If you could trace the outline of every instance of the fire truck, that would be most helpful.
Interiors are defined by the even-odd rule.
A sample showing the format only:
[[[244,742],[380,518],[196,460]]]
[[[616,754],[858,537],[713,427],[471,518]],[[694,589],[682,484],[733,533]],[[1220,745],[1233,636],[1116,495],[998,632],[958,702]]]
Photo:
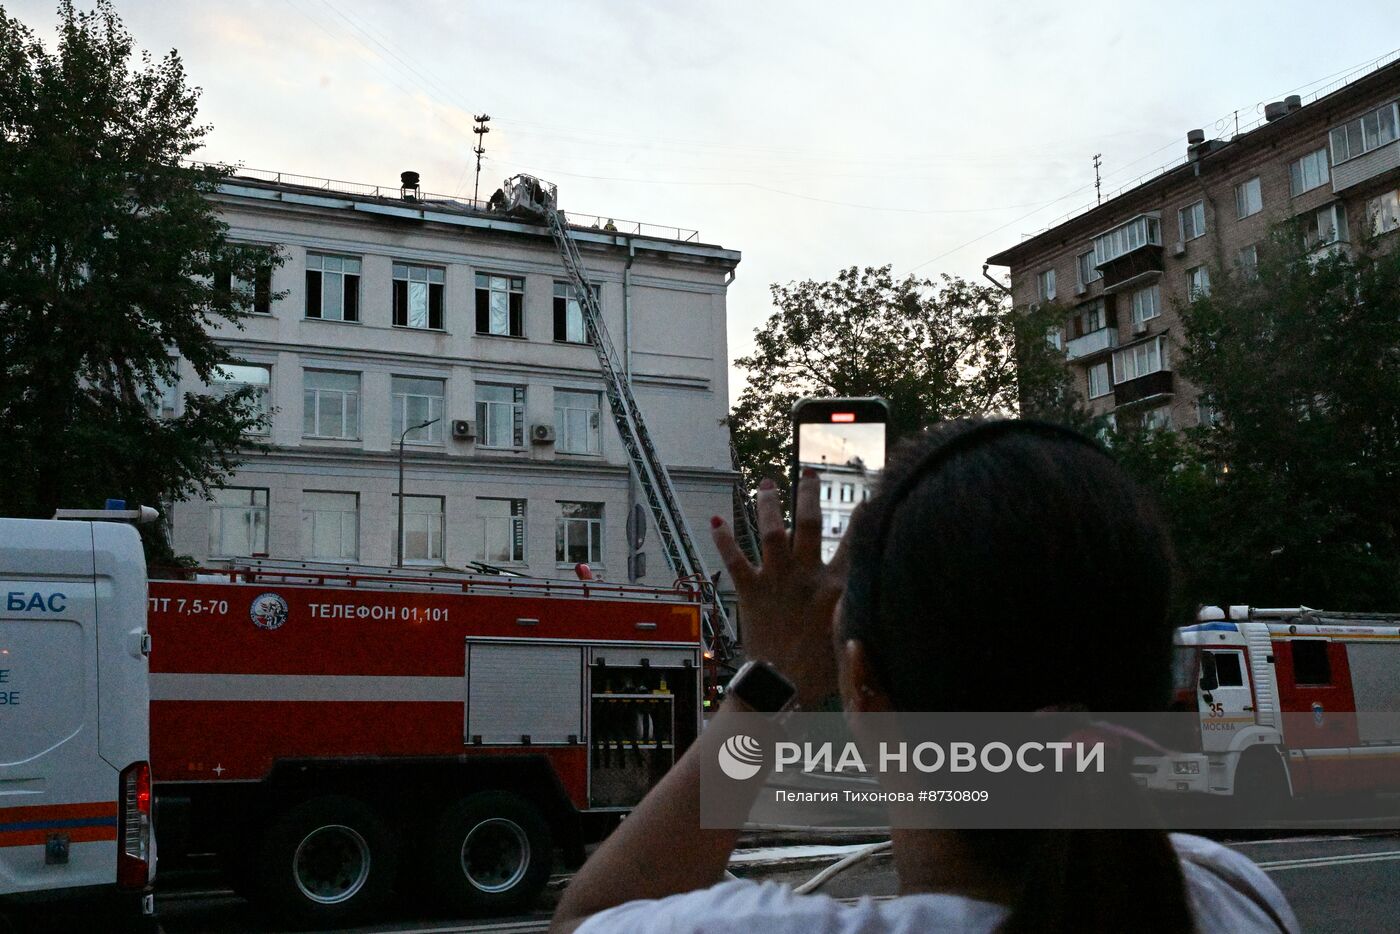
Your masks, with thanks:
[[[1175,635],[1175,709],[1197,712],[1197,735],[1172,747],[1188,751],[1135,759],[1138,784],[1160,791],[1229,796],[1267,810],[1298,798],[1400,791],[1400,615],[1340,613],[1302,607],[1269,609],[1236,606],[1203,608],[1196,624],[1179,629]]]
[[[496,913],[528,904],[547,882],[556,848],[578,863],[585,844],[606,834],[696,737],[701,724],[702,590],[685,582],[663,589],[598,582],[255,562],[181,580],[152,580],[149,586],[151,759],[162,857],[168,867],[187,854],[219,854],[235,887],[282,917],[313,924],[342,922],[374,907],[397,885],[430,894],[461,913]]]

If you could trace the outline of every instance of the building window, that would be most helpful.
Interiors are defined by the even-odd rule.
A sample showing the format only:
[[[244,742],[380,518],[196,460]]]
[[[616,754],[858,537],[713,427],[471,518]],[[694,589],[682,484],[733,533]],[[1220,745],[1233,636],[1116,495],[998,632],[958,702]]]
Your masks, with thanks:
[[[1249,279],[1253,279],[1257,276],[1258,264],[1258,249],[1257,244],[1251,244],[1240,249],[1237,253],[1236,259],[1237,265],[1242,275]]]
[[[1159,336],[1151,340],[1129,347],[1114,354],[1114,385],[1167,369],[1168,363],[1164,336]]]
[[[261,435],[267,431],[266,420],[270,413],[270,367],[260,365],[238,364],[222,364],[215,371],[211,388],[214,394],[223,398],[246,387],[253,390],[253,412],[263,418],[263,424],[253,432]]]
[[[179,390],[178,361],[173,359],[169,361],[174,375],[168,379],[157,375],[155,389],[146,393],[147,409],[153,417],[168,420],[178,417],[181,398]]]
[[[1235,186],[1235,196],[1237,212],[1237,218],[1242,219],[1253,215],[1262,211],[1262,198],[1261,179],[1257,176]]]
[[[1154,215],[1142,215],[1122,225],[1094,238],[1094,253],[1096,264],[1100,267],[1113,260],[1148,245],[1161,245],[1160,218]]]
[[[1323,208],[1311,213],[1305,218],[1303,232],[1306,249],[1315,249],[1349,240],[1345,208],[1342,202],[1337,201],[1330,204]]]
[[[1387,233],[1400,227],[1400,191],[1391,191],[1369,201],[1367,207],[1367,214],[1370,219],[1372,234],[1377,235]]]
[[[1046,344],[1056,351],[1063,351],[1064,347],[1064,333],[1061,327],[1056,326],[1048,329],[1046,333]]]
[[[1098,269],[1094,260],[1094,251],[1091,250],[1077,255],[1077,266],[1080,285],[1086,286],[1102,278],[1102,274]]]
[[[268,548],[268,489],[228,487],[214,491],[210,517],[210,555],[218,557],[239,557],[266,556]]]
[[[522,563],[526,560],[525,535],[526,500],[517,499],[501,499],[479,498],[477,502],[483,519],[483,560],[489,563]]]
[[[1400,103],[1392,102],[1332,130],[1330,134],[1332,153],[1332,164],[1336,165],[1394,141],[1400,133]]]
[[[832,484],[829,482],[823,482],[820,487],[820,500],[824,502],[828,502],[831,500],[832,490]]]
[[[359,438],[360,375],[352,373],[306,370],[304,374],[304,436],[314,438],[354,439]]]
[[[1087,367],[1088,398],[1093,399],[1108,395],[1112,390],[1112,385],[1109,376],[1109,367],[1107,361]]]
[[[1056,296],[1056,276],[1054,268],[1038,272],[1037,279],[1038,299],[1043,302],[1053,301]]]
[[[556,562],[573,564],[582,563],[593,564],[602,562],[602,543],[603,503],[560,502],[561,513],[558,523],[556,537]]]
[[[306,318],[354,322],[359,321],[359,308],[361,260],[357,258],[314,253],[308,253],[306,261]]]
[[[441,443],[444,437],[443,428],[445,381],[438,379],[394,376],[391,383],[392,403],[392,440],[397,441],[402,435],[408,443]],[[410,427],[434,420],[432,424],[403,433]]]
[[[395,326],[419,329],[444,330],[444,289],[445,275],[444,268],[395,263],[393,267],[393,322]]]
[[[227,264],[221,264],[216,267],[214,275],[214,286],[223,292],[237,294],[248,303],[244,309],[258,314],[270,314],[271,310],[270,306],[272,295],[272,264],[269,250],[268,260],[256,262],[252,281],[233,275]]]
[[[1135,325],[1139,325],[1159,316],[1161,312],[1159,294],[1159,286],[1155,284],[1133,292],[1131,297],[1132,309],[1132,319]]]
[[[477,401],[478,445],[490,448],[518,448],[524,445],[525,388],[521,386],[478,384],[476,388]]]
[[[444,560],[443,546],[445,521],[443,497],[408,495],[403,497],[403,517],[402,542],[397,543],[395,554],[396,561],[401,548],[404,563],[427,564],[442,564]],[[398,505],[397,493],[395,494],[395,509]]]
[[[302,498],[301,515],[301,556],[308,559],[342,561],[353,561],[358,559],[358,496],[354,493],[323,491],[305,491]]]
[[[1202,427],[1213,427],[1221,424],[1222,418],[1218,409],[1208,401],[1202,399],[1197,402],[1198,425]]]
[[[554,414],[556,434],[556,450],[563,453],[586,454],[601,454],[600,407],[600,395],[595,392],[580,392],[555,389],[554,398]]]
[[[589,342],[582,304],[578,300],[576,291],[570,283],[555,281],[554,286],[553,311],[554,331],[554,340],[558,342],[585,343]],[[594,289],[595,303],[599,300],[599,288],[595,284]]]
[[[854,484],[842,483],[840,486],[840,502],[845,503],[851,503],[855,501],[855,488]]]
[[[523,308],[524,278],[484,273],[476,273],[475,280],[476,331],[480,334],[519,337],[523,337]]]
[[[1150,410],[1144,413],[1141,420],[1141,428],[1145,431],[1159,431],[1171,429],[1172,423],[1170,406],[1165,405]]]
[[[1295,197],[1325,184],[1329,181],[1329,170],[1326,147],[1324,147],[1306,155],[1290,164],[1290,194]]]
[[[1198,201],[1179,210],[1179,224],[1182,241],[1189,241],[1204,235],[1206,231],[1204,201]]]
[[[1106,328],[1106,318],[1104,301],[1100,299],[1083,306],[1078,314],[1079,336]]]
[[[1210,295],[1210,280],[1208,267],[1203,265],[1191,268],[1187,271],[1188,297],[1192,301]]]

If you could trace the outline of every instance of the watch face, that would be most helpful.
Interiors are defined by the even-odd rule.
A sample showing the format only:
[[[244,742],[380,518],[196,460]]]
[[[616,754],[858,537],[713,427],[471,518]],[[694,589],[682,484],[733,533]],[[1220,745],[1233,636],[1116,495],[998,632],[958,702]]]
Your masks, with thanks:
[[[730,688],[741,700],[757,711],[767,713],[775,713],[785,708],[795,694],[795,687],[788,680],[765,663],[756,661],[746,664],[736,676]]]

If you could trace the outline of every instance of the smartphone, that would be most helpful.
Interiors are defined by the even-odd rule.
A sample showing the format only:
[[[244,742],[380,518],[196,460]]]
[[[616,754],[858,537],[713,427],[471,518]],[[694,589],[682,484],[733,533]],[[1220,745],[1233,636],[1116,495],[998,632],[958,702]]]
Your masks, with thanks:
[[[814,469],[821,487],[820,497],[823,516],[822,560],[830,560],[847,528],[853,509],[872,495],[874,485],[885,466],[889,409],[887,401],[878,397],[854,398],[803,398],[793,408],[794,453],[791,468],[792,490],[795,498],[798,479],[804,469]]]

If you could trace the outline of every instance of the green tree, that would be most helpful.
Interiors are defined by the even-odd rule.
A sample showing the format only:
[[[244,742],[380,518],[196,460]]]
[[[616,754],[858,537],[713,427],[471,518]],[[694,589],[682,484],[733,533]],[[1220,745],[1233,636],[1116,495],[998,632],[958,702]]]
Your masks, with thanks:
[[[805,396],[882,396],[891,402],[891,441],[942,419],[1016,411],[1021,395],[1039,400],[1056,396],[1045,384],[1063,379],[1063,368],[1039,367],[1039,360],[1046,355],[1046,316],[1012,316],[999,288],[945,275],[937,279],[893,277],[890,268],[847,268],[830,281],[804,281],[771,287],[775,311],[755,334],[755,351],[735,361],[748,378],[729,423],[743,472],[750,482],[768,476],[784,482],[792,444],[790,420],[793,403]],[[1017,356],[1033,357],[1038,363],[1024,385],[1017,383]],[[1039,330],[1038,340],[1017,336]]]
[[[181,358],[207,383],[231,357],[209,334],[217,324],[238,324],[252,300],[251,289],[239,287],[279,258],[268,251],[230,243],[209,196],[230,172],[226,167],[192,167],[182,164],[202,143],[209,128],[196,123],[199,89],[187,87],[183,64],[174,50],[158,60],[133,51],[133,42],[108,1],[100,0],[93,11],[77,11],[69,1],[59,5],[59,39],[51,52],[27,27],[0,8],[0,431],[6,455],[6,483],[0,486],[0,514],[46,518],[59,506],[92,507],[113,496],[144,504],[168,504],[208,490],[226,478],[245,447],[244,432],[261,426],[249,389],[227,395],[188,394],[180,416],[165,421],[153,414],[152,401],[175,376],[173,357]],[[163,536],[147,528],[148,548],[155,558],[169,555]]]
[[[1400,610],[1400,251],[1368,240],[1350,251],[1310,252],[1292,224],[1281,226],[1260,250],[1257,276],[1228,269],[1213,269],[1211,293],[1180,308],[1186,338],[1176,367],[1220,415],[1218,425],[1189,430],[1170,440],[1123,436],[1119,440],[1120,457],[1161,499],[1173,525],[1184,576],[1201,601],[1314,606],[1361,610]]]

